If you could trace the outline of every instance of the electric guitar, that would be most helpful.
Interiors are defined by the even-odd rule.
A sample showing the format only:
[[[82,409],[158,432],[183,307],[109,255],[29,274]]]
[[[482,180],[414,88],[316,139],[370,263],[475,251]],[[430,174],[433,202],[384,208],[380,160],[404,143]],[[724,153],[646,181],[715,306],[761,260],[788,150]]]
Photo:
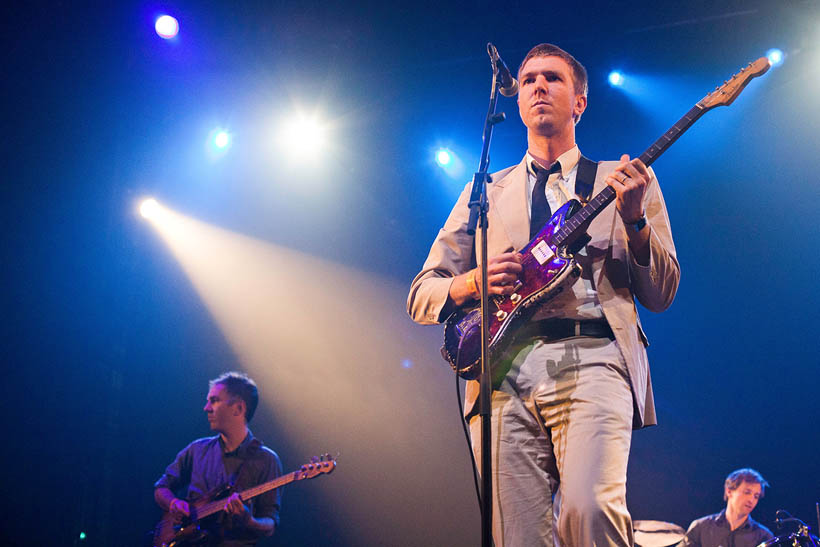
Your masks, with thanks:
[[[538,305],[553,299],[581,276],[581,268],[572,255],[588,242],[587,229],[592,220],[615,199],[617,193],[608,185],[583,207],[577,200],[571,200],[558,209],[530,242],[521,251],[523,269],[511,295],[494,295],[489,298],[490,318],[488,331],[490,360],[498,356],[508,347],[517,329],[531,318]],[[718,106],[731,104],[752,79],[765,73],[772,66],[766,57],[762,57],[744,68],[702,99],[639,157],[648,167],[706,112]],[[472,381],[480,375],[481,331],[481,307],[456,311],[445,322],[444,343],[440,353],[461,377]]]
[[[180,547],[206,543],[212,534],[202,524],[202,520],[223,510],[225,503],[225,499],[212,499],[217,496],[209,496],[204,499],[190,504],[190,511],[191,515],[180,522],[170,512],[165,512],[162,518],[155,527],[153,535],[153,547]],[[300,469],[254,487],[245,490],[239,493],[240,498],[245,501],[295,481],[314,478],[322,474],[330,474],[335,468],[338,462],[328,454],[324,454],[321,458],[313,457],[310,463],[303,465]],[[223,495],[231,492],[224,488],[218,493]]]

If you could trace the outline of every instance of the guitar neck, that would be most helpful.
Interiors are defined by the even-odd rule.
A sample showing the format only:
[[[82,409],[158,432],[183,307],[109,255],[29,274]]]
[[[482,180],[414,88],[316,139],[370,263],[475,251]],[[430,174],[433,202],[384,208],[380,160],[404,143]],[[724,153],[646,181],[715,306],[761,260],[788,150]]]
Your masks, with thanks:
[[[555,235],[553,240],[557,247],[570,242],[586,228],[593,219],[615,199],[616,193],[610,186],[606,186],[602,191],[592,198],[589,202],[567,221],[563,227]],[[708,110],[698,103],[682,117],[666,132],[639,156],[640,160],[648,167],[659,157]]]
[[[245,490],[239,493],[242,500],[246,501],[269,491],[286,485],[298,479],[299,470],[294,472],[284,475],[270,481]],[[206,503],[197,509],[196,514],[198,519],[204,518],[220,511],[225,507],[225,500],[221,499]]]

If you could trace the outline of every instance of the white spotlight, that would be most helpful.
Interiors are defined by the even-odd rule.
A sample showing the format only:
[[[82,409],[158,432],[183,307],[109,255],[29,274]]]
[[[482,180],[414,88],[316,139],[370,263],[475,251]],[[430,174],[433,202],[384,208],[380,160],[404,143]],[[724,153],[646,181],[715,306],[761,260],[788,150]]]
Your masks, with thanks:
[[[608,80],[611,85],[615,87],[621,86],[624,82],[624,77],[622,73],[618,71],[611,71],[608,77]]]
[[[139,208],[139,211],[142,217],[148,220],[151,220],[157,217],[160,211],[160,206],[156,199],[152,198],[147,198],[142,201]]]
[[[444,148],[442,148],[437,151],[436,156],[436,160],[440,167],[446,167],[452,163],[453,159],[451,152]]]
[[[770,62],[773,67],[778,66],[783,63],[785,55],[781,49],[773,48],[767,51],[766,55]]]
[[[321,151],[325,143],[325,127],[315,116],[311,117],[300,114],[297,114],[283,125],[279,133],[279,143],[284,148],[293,156],[298,159],[306,158]]]
[[[179,29],[178,21],[173,17],[169,15],[161,15],[155,22],[155,30],[159,36],[165,39],[171,39],[177,36]]]

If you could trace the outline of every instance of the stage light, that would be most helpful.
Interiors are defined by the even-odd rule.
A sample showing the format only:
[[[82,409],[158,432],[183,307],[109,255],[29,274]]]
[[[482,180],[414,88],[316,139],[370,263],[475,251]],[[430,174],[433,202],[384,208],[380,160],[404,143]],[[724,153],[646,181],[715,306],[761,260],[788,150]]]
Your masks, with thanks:
[[[298,114],[283,124],[279,134],[279,144],[290,153],[293,159],[303,159],[319,153],[325,145],[325,126],[314,116],[309,116]]]
[[[783,63],[785,57],[783,51],[777,48],[772,48],[766,52],[766,55],[773,67],[778,66]]]
[[[227,132],[223,131],[218,131],[214,137],[214,145],[220,149],[224,149],[229,146],[230,142],[230,136]]]
[[[79,537],[80,540],[83,541],[87,538],[87,536],[85,532],[80,532]]]
[[[214,128],[208,135],[206,143],[206,151],[212,161],[214,161],[225,155],[232,145],[232,137],[231,133],[222,128]]]
[[[142,201],[139,208],[139,211],[142,217],[148,220],[156,218],[160,211],[160,206],[156,199],[152,198],[147,198]]]
[[[158,35],[164,39],[171,39],[177,36],[179,28],[178,21],[173,17],[169,15],[161,15],[155,22],[155,29]]]
[[[624,76],[618,71],[613,71],[609,73],[608,80],[611,85],[615,87],[618,87],[624,84]]]
[[[413,367],[413,362],[409,359],[403,359],[401,363],[402,367],[406,369],[409,369]]]
[[[440,167],[445,167],[451,164],[453,160],[451,152],[444,148],[440,148],[436,153],[436,160]]]

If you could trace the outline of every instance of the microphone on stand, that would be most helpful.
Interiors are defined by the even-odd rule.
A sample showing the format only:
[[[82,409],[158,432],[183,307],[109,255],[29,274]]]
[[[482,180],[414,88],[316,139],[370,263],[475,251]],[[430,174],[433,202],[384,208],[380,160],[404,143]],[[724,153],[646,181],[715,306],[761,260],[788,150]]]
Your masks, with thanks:
[[[519,89],[518,81],[513,77],[508,67],[500,57],[496,48],[492,43],[487,43],[487,50],[493,64],[496,69],[501,85],[498,91],[506,97],[511,97],[517,94]]]

